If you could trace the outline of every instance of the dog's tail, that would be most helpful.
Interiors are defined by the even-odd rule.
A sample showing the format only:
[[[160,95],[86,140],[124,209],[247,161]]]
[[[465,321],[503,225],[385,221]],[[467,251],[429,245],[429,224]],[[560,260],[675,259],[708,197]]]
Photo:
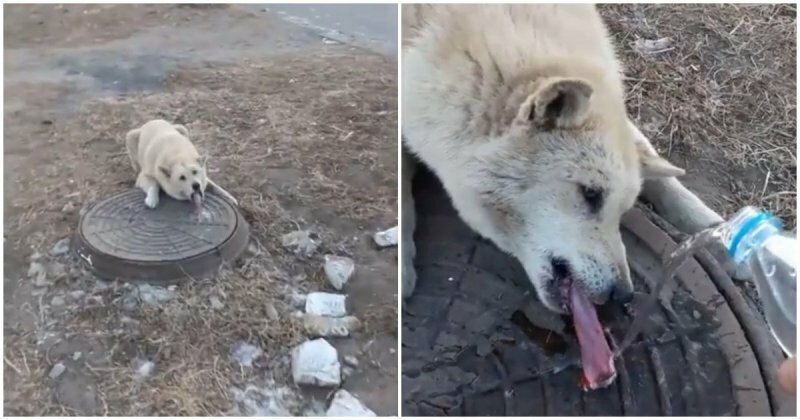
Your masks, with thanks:
[[[209,186],[224,198],[236,206],[238,206],[238,200],[234,197],[228,192],[210,179],[207,179],[208,186]]]
[[[138,146],[140,135],[140,129],[136,129],[129,131],[126,135],[126,148],[134,170],[138,172],[141,169],[137,160],[138,152]]]

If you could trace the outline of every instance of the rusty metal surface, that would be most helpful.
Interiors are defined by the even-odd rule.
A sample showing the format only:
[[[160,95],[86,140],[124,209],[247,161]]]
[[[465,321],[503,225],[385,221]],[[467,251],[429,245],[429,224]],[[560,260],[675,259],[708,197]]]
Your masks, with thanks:
[[[188,277],[204,277],[212,273],[225,261],[235,258],[246,246],[248,238],[248,226],[236,209],[228,202],[211,194],[207,195],[202,216],[192,213],[192,205],[187,201],[177,201],[162,195],[158,208],[150,209],[143,204],[144,193],[137,189],[132,189],[97,202],[82,216],[75,237],[77,255],[98,277],[111,280],[139,281],[161,283],[172,283]]]

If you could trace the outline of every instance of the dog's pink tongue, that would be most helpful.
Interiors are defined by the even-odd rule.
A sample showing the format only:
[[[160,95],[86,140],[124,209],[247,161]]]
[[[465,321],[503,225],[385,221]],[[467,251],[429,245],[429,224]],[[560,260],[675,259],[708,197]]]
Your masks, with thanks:
[[[196,193],[192,193],[191,198],[194,205],[194,209],[197,213],[198,212],[202,211],[203,207],[203,199],[201,194],[194,192]]]
[[[569,288],[569,304],[580,349],[583,373],[580,384],[585,389],[596,389],[605,387],[611,384],[616,376],[616,372],[613,359],[613,355],[606,340],[594,306],[583,292],[574,283]]]

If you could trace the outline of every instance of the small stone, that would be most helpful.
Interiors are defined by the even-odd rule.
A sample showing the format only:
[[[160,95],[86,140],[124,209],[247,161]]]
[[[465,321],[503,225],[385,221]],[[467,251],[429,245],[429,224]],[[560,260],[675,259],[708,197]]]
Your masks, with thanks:
[[[306,305],[307,295],[305,294],[300,293],[296,292],[292,292],[291,296],[290,297],[292,306],[296,308],[302,308]]]
[[[42,258],[43,255],[39,252],[37,251],[32,254],[31,253],[30,260],[32,261],[36,261]]]
[[[358,367],[359,363],[357,358],[352,355],[348,355],[343,357],[343,359],[344,363],[353,367]]]
[[[349,366],[343,366],[342,369],[342,379],[346,379],[351,376],[355,373],[355,369]]]
[[[694,319],[696,319],[696,320],[701,318],[701,313],[699,311],[695,310],[693,310],[692,313]]]
[[[65,265],[61,263],[56,262],[50,265],[50,270],[51,276],[54,281],[66,277],[67,273],[67,269]]]
[[[147,304],[155,306],[165,303],[171,300],[175,297],[175,293],[166,288],[146,284],[142,284],[137,287],[139,299]]]
[[[331,317],[308,314],[303,314],[303,325],[305,330],[308,335],[316,337],[346,337],[361,327],[360,321],[355,316]]]
[[[315,253],[320,243],[318,237],[314,234],[308,231],[293,231],[282,236],[282,245],[286,248],[292,249],[296,255],[301,255],[307,257],[309,257]]]
[[[325,255],[324,260],[324,271],[329,282],[337,290],[341,290],[353,274],[355,269],[355,266],[353,260],[347,257],[342,257],[331,255]]]
[[[305,305],[305,313],[322,316],[339,317],[346,315],[346,295],[334,294],[322,292],[315,292],[308,294]]]
[[[329,408],[326,413],[326,416],[331,417],[359,417],[376,416],[376,414],[350,393],[343,389],[339,389],[334,395]]]
[[[64,255],[68,253],[70,248],[70,238],[63,238],[56,243],[50,251],[50,256],[60,256]]]
[[[396,246],[398,242],[398,228],[396,225],[395,227],[379,232],[375,233],[373,237],[374,241],[379,247],[383,248],[385,247]]]
[[[63,363],[59,362],[54,365],[50,371],[48,376],[52,379],[56,379],[62,375],[66,370],[66,366]]]
[[[275,306],[268,302],[265,306],[265,312],[268,319],[272,321],[276,321],[279,320],[279,314]]]
[[[71,202],[67,202],[63,207],[61,211],[64,213],[68,214],[72,213],[76,210],[76,206]]]
[[[75,361],[79,360],[82,356],[82,352],[74,352],[72,358],[73,361]]]
[[[61,296],[54,296],[51,301],[51,306],[63,306],[65,303],[65,299]]]
[[[225,306],[221,300],[216,296],[212,296],[209,300],[211,308],[215,310],[222,310]]]
[[[175,292],[177,289],[177,285],[171,285],[167,287],[167,290],[171,292]]]
[[[232,346],[231,351],[231,359],[242,367],[252,367],[254,361],[263,355],[263,350],[260,348],[243,341],[239,341]]]
[[[292,371],[294,382],[298,385],[309,385],[325,387],[339,386],[341,382],[341,366],[338,359],[338,351],[323,338],[313,340],[307,341],[299,345],[292,350]]]
[[[82,290],[74,290],[76,291],[71,291],[69,294],[72,299],[78,300],[82,298],[86,295],[86,292]]]
[[[155,366],[154,362],[147,359],[137,358],[132,361],[132,368],[134,373],[134,377],[138,380],[142,380],[146,378],[151,375],[154,370]]]
[[[34,279],[34,285],[37,287],[46,287],[50,285],[50,283],[46,277],[46,269],[44,265],[36,261],[30,263],[29,269],[27,274],[29,278]]]

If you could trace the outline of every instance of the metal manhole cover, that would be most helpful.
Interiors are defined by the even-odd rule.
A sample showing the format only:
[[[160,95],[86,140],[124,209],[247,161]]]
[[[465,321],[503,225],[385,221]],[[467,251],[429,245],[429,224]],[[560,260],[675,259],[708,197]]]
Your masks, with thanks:
[[[655,312],[651,327],[616,362],[619,377],[609,388],[584,393],[579,385],[579,351],[567,321],[550,313],[539,304],[520,264],[471,231],[457,216],[437,179],[429,172],[420,170],[413,183],[417,217],[416,238],[418,280],[415,295],[403,304],[402,415],[508,416],[667,415],[775,415],[779,407],[777,385],[769,372],[776,372],[775,346],[762,319],[742,304],[738,291],[731,291],[731,281],[713,262],[690,261],[678,274],[678,281],[666,306]],[[665,232],[651,222],[643,210],[636,209],[626,215],[622,228],[637,293],[647,293],[661,273],[660,256],[676,245]],[[632,321],[620,307],[600,316],[618,342]],[[563,330],[541,328],[542,324],[556,325],[561,321]]]
[[[248,242],[248,226],[239,213],[231,204],[212,194],[207,194],[203,215],[193,214],[191,203],[174,200],[162,194],[159,206],[155,209],[146,208],[143,201],[144,195],[140,190],[134,189],[110,197],[94,204],[81,218],[76,236],[76,252],[88,267],[100,278],[155,282],[172,282],[189,277],[203,277],[213,272],[225,261],[229,261],[239,255]]]

